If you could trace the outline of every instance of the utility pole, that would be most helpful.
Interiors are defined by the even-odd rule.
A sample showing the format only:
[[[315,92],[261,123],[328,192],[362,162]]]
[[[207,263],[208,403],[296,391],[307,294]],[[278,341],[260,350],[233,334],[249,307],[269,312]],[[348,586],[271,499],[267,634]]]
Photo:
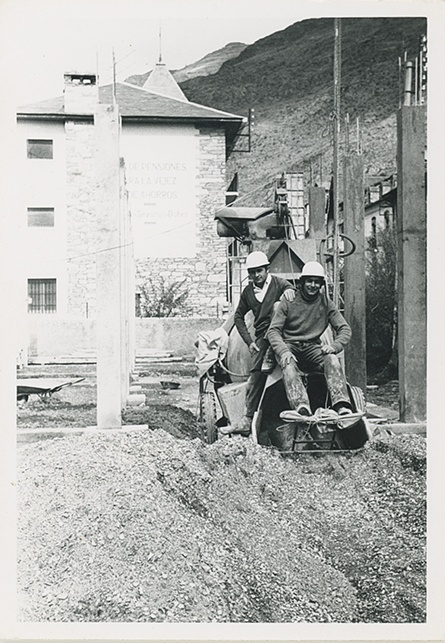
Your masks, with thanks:
[[[333,122],[333,301],[336,307],[339,307],[340,294],[339,245],[339,216],[338,212],[339,190],[339,145],[340,123],[341,83],[341,19],[335,17],[334,22],[334,99]]]

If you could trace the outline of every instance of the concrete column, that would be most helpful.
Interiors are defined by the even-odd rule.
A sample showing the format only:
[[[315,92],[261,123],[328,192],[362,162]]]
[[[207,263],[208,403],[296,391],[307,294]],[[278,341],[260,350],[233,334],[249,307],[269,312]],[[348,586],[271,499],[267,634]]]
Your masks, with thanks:
[[[345,317],[350,325],[352,332],[352,338],[345,352],[345,364],[347,378],[351,385],[358,386],[366,393],[367,374],[366,367],[366,302],[365,279],[364,188],[364,174],[363,157],[359,155],[351,155],[344,158],[344,233],[357,245],[354,253],[344,259],[344,287]]]
[[[319,251],[320,240],[326,238],[326,226],[325,201],[326,201],[324,188],[311,186],[308,189],[309,217],[308,237],[317,240],[317,255]]]
[[[121,303],[120,246],[121,245],[120,222],[120,190],[119,117],[117,107],[98,104],[95,120],[97,150],[96,157],[97,195],[96,206],[97,228],[97,422],[98,428],[120,428],[122,404],[121,325],[122,310]]]
[[[404,422],[424,421],[426,417],[426,203],[425,180],[425,145],[426,141],[425,122],[425,106],[401,107],[397,115],[398,148],[397,153],[398,175],[397,200],[398,298],[399,397],[400,419]]]
[[[135,348],[134,344],[135,320],[135,298],[134,275],[135,271],[132,244],[131,221],[125,179],[125,166],[124,161],[121,157],[120,162],[120,209],[121,243],[120,255],[121,275],[121,312],[122,316],[121,333],[121,353],[122,375],[121,387],[122,393],[122,406],[126,403],[129,393],[130,376],[135,367]]]

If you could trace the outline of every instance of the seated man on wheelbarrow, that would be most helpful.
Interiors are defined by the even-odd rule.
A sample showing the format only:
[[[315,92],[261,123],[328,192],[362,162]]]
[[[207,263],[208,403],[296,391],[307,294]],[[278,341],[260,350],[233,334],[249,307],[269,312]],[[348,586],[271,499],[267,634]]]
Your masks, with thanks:
[[[269,269],[269,261],[265,253],[258,251],[254,251],[247,256],[246,265],[249,277],[249,283],[242,292],[239,303],[234,316],[235,325],[241,337],[248,346],[251,357],[251,368],[246,393],[246,407],[244,417],[237,423],[220,429],[222,434],[239,433],[248,434],[251,430],[252,420],[261,398],[268,371],[272,370],[266,360],[273,358],[273,353],[265,336],[273,314],[274,306],[283,295],[286,300],[291,301],[295,296],[295,290],[287,280],[270,274]],[[249,311],[253,311],[255,337],[253,340],[245,322],[245,316]]]
[[[343,316],[327,296],[324,268],[320,263],[313,261],[305,264],[300,279],[300,284],[293,301],[283,300],[279,303],[268,330],[267,337],[279,361],[283,374],[283,381],[290,406],[301,416],[311,416],[312,414],[306,389],[303,383],[301,374],[311,372],[324,372],[333,410],[340,415],[352,414],[345,376],[337,354],[343,350],[351,338],[351,329]],[[320,338],[329,325],[335,332],[335,338],[330,344],[323,344]]]

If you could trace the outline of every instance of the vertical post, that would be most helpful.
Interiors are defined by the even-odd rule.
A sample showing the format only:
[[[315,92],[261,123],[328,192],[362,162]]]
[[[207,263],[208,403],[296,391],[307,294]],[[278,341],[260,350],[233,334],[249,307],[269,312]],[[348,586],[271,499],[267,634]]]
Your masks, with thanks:
[[[398,176],[397,199],[398,296],[399,399],[400,419],[405,422],[425,421],[426,417],[426,205],[425,182],[425,106],[401,107],[397,115],[398,148],[397,153]]]
[[[344,160],[344,232],[356,245],[356,251],[344,260],[344,286],[345,316],[352,330],[352,338],[345,352],[345,362],[347,378],[352,385],[360,387],[365,393],[367,380],[366,361],[366,317],[365,276],[365,245],[364,222],[364,168],[362,155],[347,155]]]
[[[341,19],[335,17],[334,22],[334,95],[333,148],[333,299],[334,303],[338,308],[340,297],[340,279],[339,256],[339,219],[338,212],[339,190],[339,164],[338,160],[339,152],[340,118],[341,88]]]
[[[121,384],[121,310],[120,241],[120,166],[119,143],[119,118],[117,106],[99,104],[97,107],[96,120],[97,163],[96,167],[97,187],[96,213],[97,219],[97,354],[97,428],[121,428],[122,393]]]
[[[319,252],[321,239],[326,238],[325,206],[326,195],[325,194],[325,188],[310,186],[308,190],[309,218],[308,237],[317,240],[316,250],[318,256]]]

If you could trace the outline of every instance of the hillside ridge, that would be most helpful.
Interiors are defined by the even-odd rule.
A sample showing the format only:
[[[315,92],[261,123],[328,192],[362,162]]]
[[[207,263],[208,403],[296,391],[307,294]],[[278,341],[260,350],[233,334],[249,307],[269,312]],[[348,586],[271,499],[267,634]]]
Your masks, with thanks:
[[[198,76],[205,76],[216,73],[226,61],[239,55],[248,46],[244,43],[238,42],[230,42],[225,46],[206,55],[195,62],[185,66],[178,70],[171,70],[173,76],[178,83],[184,82]],[[142,74],[135,74],[126,79],[126,82],[139,86],[143,86],[150,74],[152,69]]]
[[[248,46],[237,57],[226,60],[213,75],[196,77],[179,84],[189,100],[223,110],[247,115],[249,108],[255,108],[255,125],[252,138],[252,150],[249,154],[233,153],[228,165],[228,183],[236,170],[239,174],[241,194],[261,189],[283,171],[308,171],[309,160],[313,159],[316,175],[314,180],[327,179],[331,170],[332,154],[332,138],[334,18],[315,18],[295,23]],[[346,18],[342,19],[342,69],[341,120],[349,113],[351,125],[350,142],[353,150],[357,147],[356,132],[358,118],[366,172],[373,175],[392,174],[396,169],[396,112],[399,106],[400,94],[399,57],[403,60],[404,52],[411,59],[418,54],[420,37],[427,32],[426,18]],[[265,206],[264,195],[254,195],[252,204]]]

